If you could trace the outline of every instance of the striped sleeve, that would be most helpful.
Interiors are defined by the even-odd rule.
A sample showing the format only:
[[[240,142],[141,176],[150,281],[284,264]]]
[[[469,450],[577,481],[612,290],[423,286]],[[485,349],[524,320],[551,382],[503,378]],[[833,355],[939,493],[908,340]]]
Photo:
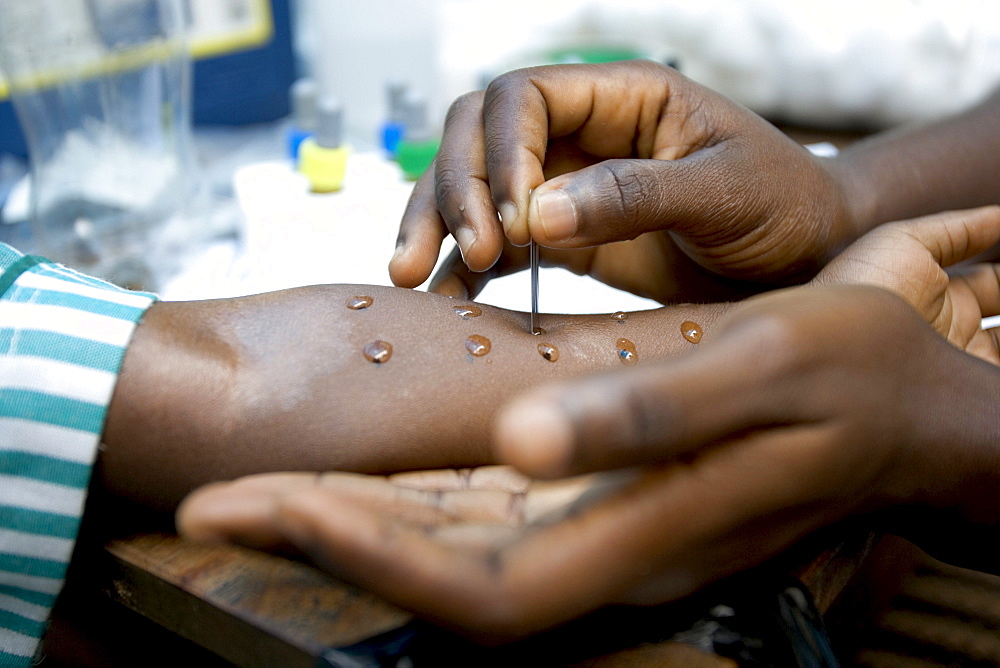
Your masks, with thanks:
[[[136,325],[156,297],[147,293],[131,292],[0,244],[0,668],[31,665],[55,599],[60,591],[76,539],[95,456],[122,359]]]

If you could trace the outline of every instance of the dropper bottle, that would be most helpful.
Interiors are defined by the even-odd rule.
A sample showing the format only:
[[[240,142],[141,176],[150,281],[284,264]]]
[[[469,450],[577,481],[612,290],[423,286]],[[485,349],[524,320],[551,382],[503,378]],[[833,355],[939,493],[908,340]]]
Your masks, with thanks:
[[[290,100],[292,111],[292,124],[288,129],[286,135],[288,154],[293,163],[297,164],[300,145],[307,138],[313,135],[317,122],[317,108],[318,86],[312,78],[301,78],[293,83],[290,90]]]
[[[413,181],[417,181],[432,163],[440,146],[440,139],[434,136],[429,127],[426,99],[410,92],[404,100],[404,113],[405,135],[397,146],[396,159],[402,170],[405,179]]]
[[[299,170],[310,182],[313,192],[320,193],[336,192],[343,187],[349,153],[349,148],[343,142],[343,108],[335,98],[325,97],[320,99],[317,108],[317,121],[315,134],[301,143],[299,150]]]
[[[387,102],[387,118],[381,129],[381,140],[383,148],[390,157],[395,157],[398,145],[403,138],[406,130],[404,119],[405,98],[408,86],[405,82],[397,80],[388,81],[386,86]]]

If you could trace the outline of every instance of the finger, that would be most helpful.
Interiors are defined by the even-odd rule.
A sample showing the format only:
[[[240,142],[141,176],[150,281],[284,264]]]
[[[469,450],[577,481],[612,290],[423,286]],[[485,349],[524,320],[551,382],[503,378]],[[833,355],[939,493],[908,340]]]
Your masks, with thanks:
[[[497,419],[494,446],[498,459],[536,478],[556,478],[578,473],[661,462],[754,425],[763,419],[761,387],[779,387],[767,377],[768,371],[756,363],[765,351],[752,345],[711,350],[708,346],[678,359],[625,373],[610,373],[530,391],[504,408]]]
[[[486,145],[486,162],[492,197],[498,211],[505,235],[515,246],[525,246],[530,240],[527,225],[527,209],[529,193],[545,181],[543,168],[548,137],[548,115],[546,101],[531,81],[521,73],[513,73],[496,78],[486,90],[483,105],[482,120],[488,139]]]
[[[742,307],[733,323],[692,353],[643,368],[636,367],[530,391],[503,408],[496,422],[494,446],[498,459],[534,477],[551,478],[598,470],[666,461],[752,429],[820,419],[828,408],[827,386],[813,381],[808,372],[819,367],[813,357],[823,360],[824,337],[833,331],[839,336],[865,336],[865,324],[856,312],[881,312],[888,318],[893,307],[910,316],[906,304],[882,290],[852,288],[849,300],[843,298],[844,290],[787,290]]]
[[[549,180],[535,189],[530,198],[528,220],[531,236],[541,245],[562,248],[577,248],[633,239],[646,232],[670,229],[699,236],[714,235],[713,243],[721,245],[725,240],[725,229],[720,229],[719,206],[706,207],[706,202],[731,202],[734,191],[750,189],[741,185],[736,176],[727,176],[721,166],[733,162],[716,156],[714,165],[700,154],[672,161],[653,159],[613,159]]]
[[[978,331],[972,338],[966,346],[966,352],[994,365],[1000,365],[1000,329],[996,328]]]
[[[389,264],[390,277],[394,285],[400,287],[415,288],[426,280],[430,276],[437,261],[442,242],[447,233],[447,228],[438,212],[434,188],[433,170],[428,170],[416,183],[409,199],[401,221],[394,254]]]
[[[461,299],[474,299],[490,281],[522,270],[528,266],[528,248],[518,248],[508,244],[503,244],[505,248],[498,261],[485,271],[475,272],[468,268],[457,249],[451,253],[435,274],[428,289],[433,292]]]
[[[1000,264],[981,264],[969,267],[961,272],[961,278],[952,280],[960,280],[968,287],[979,307],[979,314],[982,318],[1000,315]]]
[[[207,485],[191,493],[178,507],[175,520],[178,532],[194,540],[213,542],[229,542],[238,537],[242,544],[263,549],[281,549],[287,546],[284,536],[274,530],[271,520],[277,497],[293,490],[316,487],[318,475],[310,473],[279,473],[247,477],[234,481]]]
[[[233,482],[209,485],[190,495],[182,504],[177,513],[178,531],[193,539],[214,542],[238,540],[241,544],[266,549],[284,549],[289,546],[281,534],[275,532],[272,517],[279,499],[287,495],[319,488],[335,492],[340,499],[354,502],[395,520],[422,527],[438,527],[456,523],[516,527],[525,522],[524,492],[513,493],[497,489],[465,489],[450,491],[399,486],[382,477],[348,473],[308,474],[293,473],[253,476]],[[482,480],[470,481],[474,484],[512,483],[522,475],[510,473],[496,471],[484,473]]]
[[[484,271],[495,263],[501,252],[503,237],[498,213],[491,197],[485,162],[485,143],[482,122],[482,92],[463,95],[453,103],[446,118],[441,144],[434,165],[435,192],[438,210],[447,227],[455,238],[465,263],[473,271]]]
[[[963,265],[951,270],[948,277],[949,282],[942,312],[942,320],[948,322],[949,331],[943,332],[947,339],[961,348],[963,343],[968,341],[981,329],[982,319],[990,317],[1000,312],[1000,278],[997,273],[998,265],[979,264],[977,265]]]
[[[918,240],[932,255],[941,266],[947,267],[969,259],[989,249],[1000,241],[1000,206],[993,205],[967,210],[946,212],[896,224],[900,230]]]
[[[851,512],[847,503],[824,504],[820,502],[843,493],[843,479],[852,475],[851,466],[837,460],[842,449],[830,448],[831,428],[811,426],[758,434],[709,450],[691,463],[646,470],[629,485],[506,550],[503,561],[511,590],[523,592],[518,606],[543,618],[582,612],[593,606],[625,600],[654,605],[681,597],[713,581],[762,562],[810,532]],[[557,578],[559,583],[547,590],[540,583]],[[574,591],[573,582],[588,592]]]
[[[439,294],[458,299],[471,299],[479,292],[474,292],[477,282],[475,278],[476,274],[468,270],[464,263],[460,249],[456,246],[446,258],[428,286],[428,292]],[[487,270],[484,274],[488,274],[490,270]]]
[[[524,69],[504,74],[493,81],[487,89],[483,104],[483,122],[486,134],[486,156],[490,187],[508,239],[518,246],[528,243],[529,194],[545,182],[546,153],[552,140],[573,135],[579,152],[588,153],[592,158],[628,157],[638,148],[653,144],[660,114],[667,97],[667,69],[650,62],[634,61],[599,66],[575,65]],[[541,241],[532,228],[531,236]]]
[[[956,312],[952,320],[952,328],[959,327],[961,331],[948,333],[948,339],[962,347],[961,343],[965,341],[964,350],[969,353],[995,364],[1000,363],[1000,346],[997,342],[1000,329],[996,328],[982,330],[981,325],[982,319],[1000,315],[1000,265],[981,264],[961,267],[952,277],[949,291],[953,308]]]

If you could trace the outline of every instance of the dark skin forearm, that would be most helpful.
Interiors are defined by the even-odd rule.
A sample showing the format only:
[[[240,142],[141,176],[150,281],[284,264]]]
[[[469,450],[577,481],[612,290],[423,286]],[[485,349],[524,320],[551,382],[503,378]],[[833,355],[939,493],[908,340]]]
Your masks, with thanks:
[[[829,164],[847,194],[846,200],[852,208],[852,219],[857,226],[855,238],[882,223],[948,210],[1000,203],[1000,184],[996,177],[1000,170],[1000,89],[964,113],[931,124],[887,132],[850,146]]]
[[[481,305],[479,317],[463,318],[453,309],[472,303],[403,289],[368,286],[318,286],[228,300],[155,304],[147,313],[127,353],[106,426],[100,468],[102,483],[113,492],[154,507],[170,508],[191,489],[207,482],[272,470],[339,470],[373,472],[490,463],[489,441],[494,414],[510,397],[535,385],[596,370],[622,368],[616,340],[626,338],[635,344],[640,365],[694,348],[681,334],[682,321],[698,322],[708,340],[713,324],[732,307],[725,305],[689,305],[629,314],[623,323],[606,315],[581,316],[547,315],[541,319],[546,335],[528,335],[526,314]],[[379,339],[392,344],[392,356],[382,364],[366,360],[364,346]],[[474,357],[465,346],[471,334],[490,339],[490,353]],[[347,299],[361,295],[373,297],[373,305],[360,311],[346,308]],[[547,361],[537,350],[543,342],[559,348],[558,361]]]

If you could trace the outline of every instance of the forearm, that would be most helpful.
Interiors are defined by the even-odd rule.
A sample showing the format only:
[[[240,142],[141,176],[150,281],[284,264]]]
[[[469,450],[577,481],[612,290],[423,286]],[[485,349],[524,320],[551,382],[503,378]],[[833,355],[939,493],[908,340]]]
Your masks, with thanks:
[[[914,411],[910,418],[914,428],[914,457],[907,471],[912,481],[923,481],[918,488],[910,490],[908,504],[919,508],[955,511],[969,522],[1000,527],[1000,505],[997,501],[997,491],[1000,487],[1000,413],[997,409],[997,398],[1000,394],[1000,370],[994,365],[959,351],[948,350],[945,354],[955,358],[943,364],[936,364],[933,368],[939,370],[938,377],[914,388],[915,393],[924,395],[924,400],[911,403],[926,409]]]
[[[685,320],[699,324],[706,340],[729,305],[688,305],[630,314],[621,322],[606,316],[542,316],[543,336],[529,335],[526,314],[483,306],[478,317],[463,317],[454,309],[471,303],[413,291],[371,286],[323,286],[221,301],[158,304],[149,312],[127,354],[107,423],[101,467],[104,484],[114,492],[168,508],[193,487],[211,481],[269,470],[340,470],[373,472],[489,463],[491,427],[496,410],[517,393],[542,382],[623,366],[618,340],[634,343],[639,365],[693,348],[680,329]],[[363,351],[376,340],[392,345],[391,357],[381,362],[368,360]],[[466,345],[474,335],[489,340],[489,353],[475,356]],[[347,309],[346,301],[360,295],[373,297],[372,306],[358,310]],[[538,350],[545,343],[558,350],[558,359],[550,362]]]
[[[966,112],[926,126],[891,131],[853,145],[828,164],[845,191],[856,227],[856,237],[885,222],[910,218],[946,210],[960,209],[1000,202],[1000,182],[995,178],[1000,168],[1000,90]]]

